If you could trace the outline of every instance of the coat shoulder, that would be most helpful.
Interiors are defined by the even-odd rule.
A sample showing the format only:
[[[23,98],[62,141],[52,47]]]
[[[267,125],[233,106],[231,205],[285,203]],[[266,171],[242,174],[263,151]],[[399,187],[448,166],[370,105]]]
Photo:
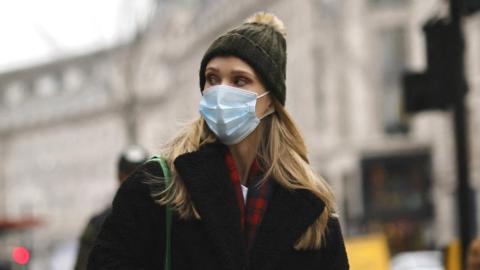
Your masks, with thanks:
[[[153,202],[152,193],[155,189],[161,185],[160,179],[164,176],[162,170],[160,166],[157,162],[153,161],[147,161],[147,162],[139,166],[121,185],[117,192],[116,196],[114,200],[114,204],[119,201],[129,200],[127,201],[137,202],[141,201],[146,202],[146,201]]]

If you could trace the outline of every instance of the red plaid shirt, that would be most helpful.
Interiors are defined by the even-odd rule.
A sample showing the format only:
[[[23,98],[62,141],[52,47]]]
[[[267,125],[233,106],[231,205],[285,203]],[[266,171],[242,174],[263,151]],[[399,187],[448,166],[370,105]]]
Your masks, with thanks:
[[[227,165],[229,169],[231,181],[235,189],[237,199],[240,210],[240,217],[241,227],[245,234],[245,243],[248,251],[250,249],[254,239],[256,231],[261,222],[271,194],[271,185],[270,181],[267,181],[259,187],[256,186],[262,176],[257,160],[254,160],[250,168],[247,180],[246,186],[248,189],[246,206],[243,196],[239,175],[231,152],[227,149],[225,157]]]

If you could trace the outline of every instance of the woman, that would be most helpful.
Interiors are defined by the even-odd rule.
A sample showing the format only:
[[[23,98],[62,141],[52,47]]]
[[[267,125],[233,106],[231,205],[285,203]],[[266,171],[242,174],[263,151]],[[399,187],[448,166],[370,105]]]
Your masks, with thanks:
[[[162,171],[157,162],[147,162],[122,185],[114,200],[112,213],[105,222],[90,257],[89,269],[163,269],[165,246],[165,204],[173,208],[171,269],[348,269],[348,263],[340,227],[333,208],[333,198],[328,184],[314,173],[308,162],[305,145],[298,129],[284,107],[286,90],[285,85],[286,50],[285,30],[281,21],[272,14],[258,12],[240,25],[215,39],[203,57],[200,67],[200,85],[202,96],[199,109],[201,117],[177,135],[164,149],[162,156],[167,162],[172,174],[172,183],[162,188],[163,179]]]

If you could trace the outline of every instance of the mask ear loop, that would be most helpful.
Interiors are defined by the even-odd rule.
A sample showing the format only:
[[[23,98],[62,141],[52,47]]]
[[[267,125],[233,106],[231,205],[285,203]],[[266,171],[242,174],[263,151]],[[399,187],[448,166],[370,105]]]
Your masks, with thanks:
[[[274,112],[275,112],[275,110],[274,106],[271,106],[264,114],[263,116],[258,119],[261,120],[263,119]],[[270,93],[270,91],[266,91],[268,92],[262,93],[262,94],[257,96],[257,100],[265,96]]]
[[[266,92],[261,94],[257,96],[257,99],[259,99],[265,96],[271,92],[269,91]]]
[[[261,120],[275,112],[275,108],[272,106],[271,105],[270,109],[267,110],[261,118],[258,119]]]

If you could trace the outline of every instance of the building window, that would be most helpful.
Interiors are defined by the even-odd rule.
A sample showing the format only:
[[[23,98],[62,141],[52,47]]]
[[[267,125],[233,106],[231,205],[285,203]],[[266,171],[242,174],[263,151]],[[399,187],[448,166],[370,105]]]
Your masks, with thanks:
[[[432,176],[431,171],[431,158],[428,150],[418,152],[369,156],[364,157],[361,162],[363,188],[364,220],[362,225],[368,233],[383,231],[389,240],[390,248],[393,254],[408,250],[431,249],[433,244],[431,225],[433,216],[433,205],[431,193]]]
[[[34,90],[36,95],[40,97],[50,97],[54,95],[59,91],[58,82],[55,77],[48,75],[44,75],[38,79],[35,84],[35,88]]]
[[[378,88],[379,106],[382,117],[381,118],[384,130],[388,133],[402,133],[406,131],[406,125],[403,116],[403,110],[401,84],[401,76],[405,68],[406,62],[406,50],[405,31],[401,26],[387,29],[379,29],[376,35],[375,43],[373,53],[373,63],[376,68],[376,79]]]
[[[25,101],[28,97],[29,94],[26,86],[23,82],[17,81],[19,82],[14,82],[7,86],[4,90],[2,98],[2,103],[7,106],[10,107],[14,107]]]

